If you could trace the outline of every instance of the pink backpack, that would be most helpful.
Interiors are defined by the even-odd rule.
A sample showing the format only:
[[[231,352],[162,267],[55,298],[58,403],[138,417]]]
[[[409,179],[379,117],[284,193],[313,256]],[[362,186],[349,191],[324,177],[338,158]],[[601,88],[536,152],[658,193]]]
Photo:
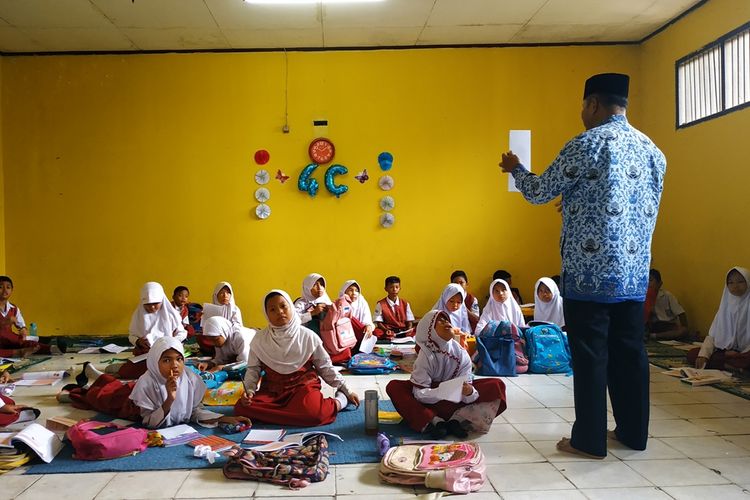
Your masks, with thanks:
[[[483,454],[478,444],[473,442],[456,442],[441,444],[396,446],[387,451],[380,464],[379,477],[384,482],[393,484],[416,485],[464,494],[479,490],[486,481],[486,469]]]
[[[320,334],[325,350],[332,356],[339,354],[349,348],[355,346],[357,341],[350,318],[351,314],[351,302],[348,296],[344,295],[336,300],[328,309],[320,325]]]
[[[120,426],[116,424],[94,421],[84,421],[76,424],[67,430],[67,436],[74,449],[73,458],[84,460],[97,460],[117,458],[129,455],[133,455],[146,449],[148,445],[147,440],[148,431],[144,429]]]

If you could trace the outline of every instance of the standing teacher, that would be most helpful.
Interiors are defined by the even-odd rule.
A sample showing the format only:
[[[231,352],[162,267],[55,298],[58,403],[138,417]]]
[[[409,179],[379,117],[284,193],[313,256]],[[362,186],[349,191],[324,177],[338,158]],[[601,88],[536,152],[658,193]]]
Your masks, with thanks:
[[[539,176],[529,172],[511,151],[502,155],[501,170],[513,175],[518,189],[530,203],[543,204],[562,194],[562,234],[561,239],[562,271],[561,292],[564,299],[564,312],[571,348],[574,377],[575,420],[570,439],[564,438],[557,444],[558,450],[603,459],[607,454],[607,413],[606,394],[609,390],[616,426],[613,437],[632,449],[646,449],[649,418],[649,367],[644,345],[644,302],[648,284],[651,240],[657,217],[666,166],[665,156],[648,137],[630,125],[626,118],[629,77],[623,74],[607,73],[593,76],[586,81],[581,117],[586,130],[567,143],[549,168]]]

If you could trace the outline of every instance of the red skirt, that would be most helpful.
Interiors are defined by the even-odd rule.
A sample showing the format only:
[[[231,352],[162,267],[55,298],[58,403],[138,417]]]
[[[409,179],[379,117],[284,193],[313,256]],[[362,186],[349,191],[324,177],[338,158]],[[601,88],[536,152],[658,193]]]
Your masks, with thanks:
[[[98,377],[88,389],[77,388],[70,391],[70,396],[74,407],[82,409],[93,410],[120,418],[129,420],[140,421],[140,410],[129,397],[136,382],[131,381],[124,384],[117,378],[108,374],[103,374]]]
[[[236,415],[246,416],[255,421],[280,425],[311,427],[328,424],[335,420],[337,412],[337,406],[334,398],[325,398],[321,391],[321,382],[310,360],[301,369],[290,374],[280,374],[267,367],[264,367],[265,374],[261,382],[260,388],[253,397],[250,406],[246,407],[239,400],[234,409]]]

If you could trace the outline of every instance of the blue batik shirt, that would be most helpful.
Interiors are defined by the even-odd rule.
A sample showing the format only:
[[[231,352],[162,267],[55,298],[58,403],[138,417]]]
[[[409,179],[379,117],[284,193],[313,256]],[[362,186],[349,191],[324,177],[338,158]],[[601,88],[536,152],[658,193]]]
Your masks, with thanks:
[[[631,300],[644,301],[647,290],[652,236],[656,221],[666,168],[665,156],[647,136],[630,125],[624,115],[614,115],[598,126],[582,133],[567,143],[549,168],[538,176],[519,166],[512,171],[517,187],[528,201],[535,204],[543,204],[562,194],[562,231],[560,243],[562,260],[562,296],[568,299],[609,303]]]

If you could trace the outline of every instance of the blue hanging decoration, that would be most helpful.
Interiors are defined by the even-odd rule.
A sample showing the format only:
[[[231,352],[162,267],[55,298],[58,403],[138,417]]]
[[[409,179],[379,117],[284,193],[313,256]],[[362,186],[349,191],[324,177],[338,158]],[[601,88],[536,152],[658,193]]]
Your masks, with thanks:
[[[391,169],[393,165],[393,155],[389,152],[381,152],[378,157],[378,162],[380,167],[382,171],[387,171]]]
[[[326,170],[325,177],[325,185],[329,192],[339,198],[343,194],[347,192],[349,188],[345,185],[339,185],[335,184],[334,176],[339,175],[343,175],[349,172],[345,166],[336,164],[331,166]]]
[[[314,171],[319,165],[312,162],[302,169],[298,181],[298,190],[307,192],[312,197],[316,196],[319,186],[318,181],[315,179],[310,177]]]

